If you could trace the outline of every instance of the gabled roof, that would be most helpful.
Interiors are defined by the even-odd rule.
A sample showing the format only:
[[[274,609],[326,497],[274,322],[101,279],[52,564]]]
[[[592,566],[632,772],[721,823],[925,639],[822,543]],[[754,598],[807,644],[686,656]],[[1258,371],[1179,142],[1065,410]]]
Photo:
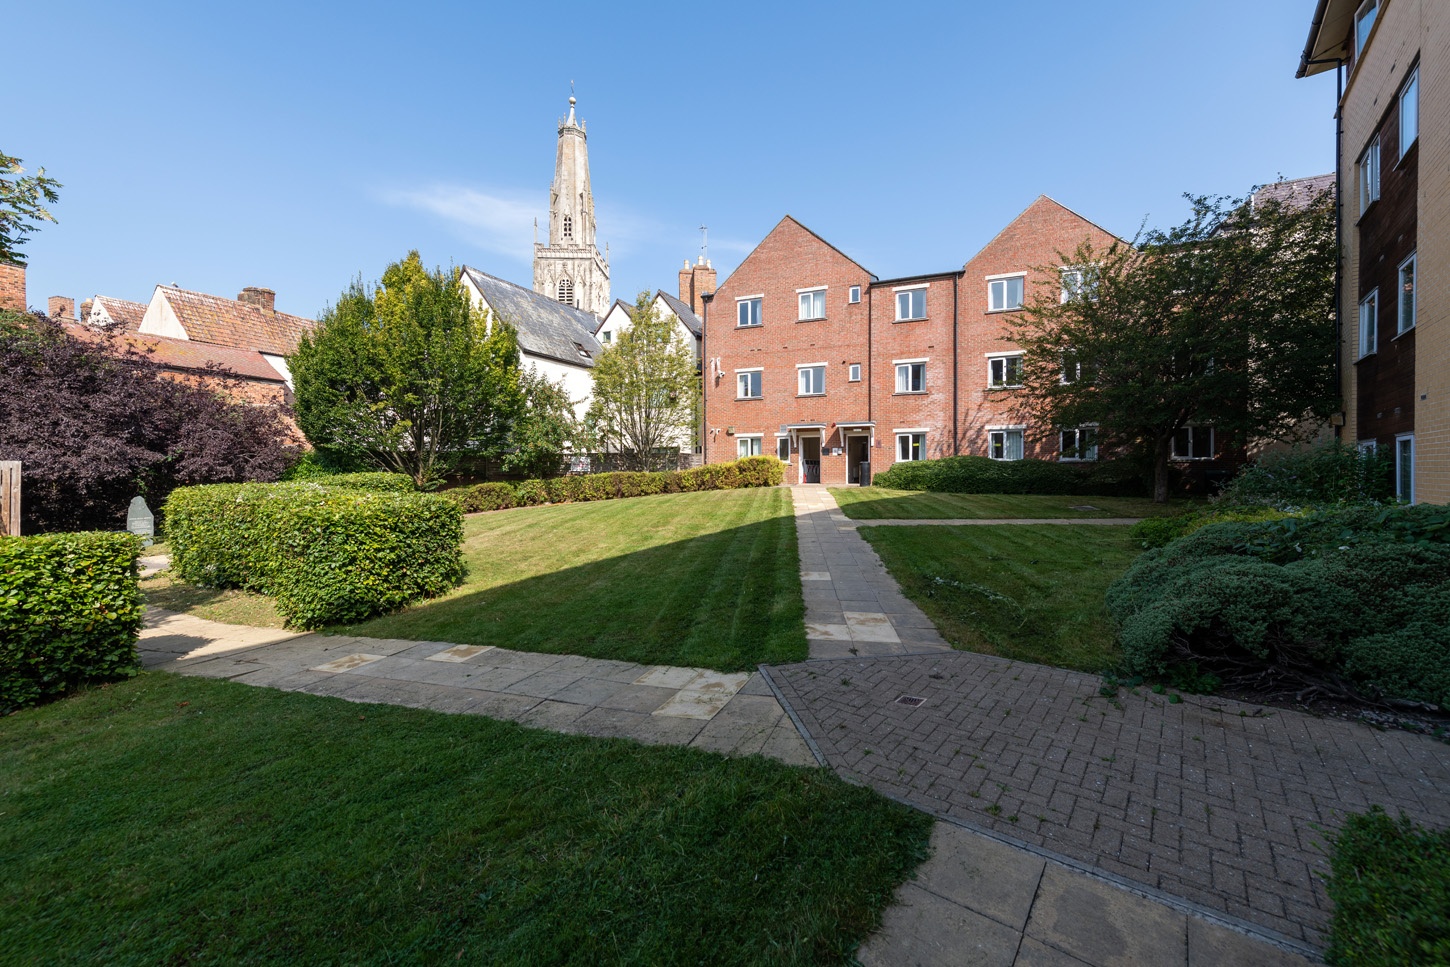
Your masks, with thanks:
[[[92,300],[93,306],[102,307],[114,326],[124,331],[133,332],[138,329],[147,309],[146,304],[116,298],[96,295]]]
[[[700,338],[703,330],[702,324],[690,305],[662,290],[657,290],[656,297],[662,298],[675,314],[691,332],[696,338]]]
[[[285,382],[283,375],[264,358],[261,352],[186,340],[126,331],[117,337],[120,344],[147,357],[162,367],[206,373],[222,368],[239,377],[281,384]],[[106,331],[82,324],[65,323],[67,332],[88,342],[102,341]]]
[[[627,302],[623,299],[617,298],[603,316],[599,318],[593,330],[596,336],[612,313],[617,309],[623,310],[627,317],[632,318],[633,304]]]
[[[157,294],[168,303],[189,339],[211,344],[290,357],[294,353],[303,334],[313,330],[316,321],[280,312],[269,311],[253,304],[164,285],[157,287]]]
[[[1251,200],[1256,205],[1262,202],[1277,201],[1290,205],[1303,205],[1324,192],[1337,190],[1337,178],[1335,173],[1331,172],[1325,174],[1267,184],[1254,193]]]
[[[788,223],[802,230],[861,270],[874,282],[878,277],[855,260],[827,241],[821,236],[788,214],[775,225],[736,267],[735,272],[749,260],[766,240],[783,226]],[[730,276],[723,283],[717,286],[717,290],[724,288],[730,283]]]
[[[602,347],[595,336],[600,321],[593,314],[559,302],[546,296],[464,265],[462,271],[479,291],[492,311],[516,329],[521,350],[529,354],[583,367],[591,367]]]
[[[994,244],[1035,207],[1041,204],[1049,204],[1070,214],[1094,228],[1127,245],[1132,245],[1130,241],[1119,236],[1045,194],[1041,194],[1012,219],[975,253],[964,262],[964,266],[969,264]]]

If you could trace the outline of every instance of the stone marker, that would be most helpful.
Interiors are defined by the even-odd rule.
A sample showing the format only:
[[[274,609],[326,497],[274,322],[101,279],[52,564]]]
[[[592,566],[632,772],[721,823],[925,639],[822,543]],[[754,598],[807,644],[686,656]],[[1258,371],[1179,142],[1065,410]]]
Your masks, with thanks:
[[[154,536],[154,516],[141,496],[136,496],[130,503],[127,516],[127,531],[148,539],[143,542],[143,546],[150,546],[151,542],[150,538]]]

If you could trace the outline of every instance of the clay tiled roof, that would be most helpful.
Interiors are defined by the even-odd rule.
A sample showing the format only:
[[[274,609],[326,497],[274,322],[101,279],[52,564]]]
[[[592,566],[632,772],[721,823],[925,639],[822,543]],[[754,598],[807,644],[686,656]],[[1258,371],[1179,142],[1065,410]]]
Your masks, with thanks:
[[[169,286],[160,286],[157,291],[167,300],[190,339],[215,345],[291,357],[303,334],[313,329],[316,321],[280,312],[272,312],[247,303]]]
[[[114,325],[127,332],[134,332],[138,329],[147,308],[146,304],[110,297],[96,296],[93,301],[94,305],[102,306]]]
[[[118,348],[125,347],[144,355],[157,364],[168,368],[203,372],[221,367],[239,377],[283,384],[284,377],[267,362],[260,352],[173,338],[127,332],[118,337]],[[68,332],[77,337],[89,341],[99,341],[105,338],[105,331],[81,324],[69,323],[64,325]]]

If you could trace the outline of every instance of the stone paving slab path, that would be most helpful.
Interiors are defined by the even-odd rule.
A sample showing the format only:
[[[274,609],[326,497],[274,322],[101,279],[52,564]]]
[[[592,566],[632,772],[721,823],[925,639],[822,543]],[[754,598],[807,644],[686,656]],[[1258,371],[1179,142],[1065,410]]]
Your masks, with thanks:
[[[860,527],[889,526],[984,526],[1017,525],[1025,526],[1046,525],[1125,526],[1139,523],[1143,518],[983,518],[951,519],[872,519],[846,518],[841,526]]]
[[[735,756],[761,754],[792,764],[815,766],[817,761],[759,673],[721,673],[705,669],[662,666],[436,642],[306,634],[226,624],[150,608],[138,647],[147,668],[343,698],[352,701],[422,707],[444,712],[482,715],[562,732],[636,739],[645,743],[687,745]]]

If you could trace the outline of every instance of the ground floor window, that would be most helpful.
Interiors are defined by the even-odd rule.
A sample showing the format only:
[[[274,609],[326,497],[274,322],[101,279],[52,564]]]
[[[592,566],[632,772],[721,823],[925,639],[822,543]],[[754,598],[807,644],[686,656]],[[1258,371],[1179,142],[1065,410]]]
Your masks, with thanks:
[[[897,457],[898,461],[906,462],[922,460],[925,455],[925,433],[900,433],[896,435],[897,445]]]
[[[1395,438],[1395,466],[1396,496],[1410,503],[1415,503],[1414,482],[1414,435],[1402,435]]]
[[[777,455],[780,460],[788,463],[790,459],[791,447],[789,438],[783,436],[777,438]]]
[[[1082,428],[1061,429],[1060,434],[1060,461],[1097,461],[1098,451],[1096,436],[1096,429],[1092,427],[1080,427]]]
[[[737,437],[737,450],[739,458],[762,455],[762,437],[758,435],[753,436],[741,436]]]
[[[1024,459],[1024,432],[1022,428],[989,430],[989,457],[994,460],[1013,461]]]
[[[1174,460],[1211,460],[1215,454],[1213,427],[1190,426],[1179,429],[1174,435],[1171,454]]]

